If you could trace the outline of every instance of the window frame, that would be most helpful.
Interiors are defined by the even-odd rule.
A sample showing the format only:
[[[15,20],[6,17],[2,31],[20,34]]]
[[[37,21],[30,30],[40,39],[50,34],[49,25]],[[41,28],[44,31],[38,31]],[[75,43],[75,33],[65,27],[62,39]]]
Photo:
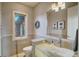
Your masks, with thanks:
[[[27,23],[28,18],[28,14],[24,12],[18,11],[13,11],[13,40],[21,40],[19,39],[23,40],[21,39],[26,39],[28,35],[28,26],[27,28],[28,22]],[[21,14],[25,15],[25,36],[21,37],[16,37],[16,34],[15,25],[16,27],[15,22],[15,13]]]

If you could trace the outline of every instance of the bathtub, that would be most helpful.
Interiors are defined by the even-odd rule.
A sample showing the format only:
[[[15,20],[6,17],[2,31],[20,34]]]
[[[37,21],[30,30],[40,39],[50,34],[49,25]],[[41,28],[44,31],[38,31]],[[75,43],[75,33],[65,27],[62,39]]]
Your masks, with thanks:
[[[43,42],[34,44],[33,47],[34,48],[33,51],[34,53],[33,54],[37,57],[70,57],[74,56],[74,51],[64,48],[62,48],[58,47],[53,44],[51,44],[47,42],[46,43],[43,39]],[[36,42],[35,40],[34,42]]]

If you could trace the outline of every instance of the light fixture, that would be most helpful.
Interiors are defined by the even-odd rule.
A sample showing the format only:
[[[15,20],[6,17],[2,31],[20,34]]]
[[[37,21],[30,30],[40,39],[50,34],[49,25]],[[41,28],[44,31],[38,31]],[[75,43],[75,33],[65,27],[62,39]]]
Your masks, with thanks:
[[[57,3],[53,3],[52,6],[52,10],[57,12],[58,10],[59,12],[59,9],[57,5]]]
[[[58,2],[58,4],[59,8],[64,9],[65,7],[65,2]]]
[[[59,10],[60,8],[61,10],[65,8],[65,3],[64,2],[60,2],[56,3],[56,2],[52,4],[52,10],[56,12],[60,11]]]

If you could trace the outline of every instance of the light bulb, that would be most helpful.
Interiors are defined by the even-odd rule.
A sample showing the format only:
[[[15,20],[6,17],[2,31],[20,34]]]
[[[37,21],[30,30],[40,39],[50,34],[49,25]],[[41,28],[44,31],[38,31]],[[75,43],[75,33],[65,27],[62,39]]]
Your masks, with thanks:
[[[61,9],[65,9],[65,3],[63,3],[61,7]]]
[[[55,7],[55,12],[58,12],[59,11],[59,7]]]
[[[52,6],[52,10],[55,10],[53,11],[58,12],[59,10],[59,8],[57,4],[55,3],[53,3]]]
[[[65,2],[58,2],[58,4],[59,8],[64,9],[65,7]]]
[[[58,12],[60,7],[60,9],[63,9],[65,8],[65,2],[59,2],[57,3],[53,3],[52,6],[52,10],[55,10],[53,11]]]
[[[54,2],[52,5],[52,10],[55,10],[56,4]]]

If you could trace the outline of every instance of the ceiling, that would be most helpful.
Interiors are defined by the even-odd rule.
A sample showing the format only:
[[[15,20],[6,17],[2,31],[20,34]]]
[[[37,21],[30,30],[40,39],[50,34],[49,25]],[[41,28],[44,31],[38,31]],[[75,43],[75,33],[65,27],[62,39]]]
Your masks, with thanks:
[[[30,7],[34,7],[40,3],[41,2],[20,2],[21,4],[26,5]],[[66,7],[69,7],[74,5],[78,3],[75,2],[74,3],[72,2],[66,2]]]
[[[40,3],[38,2],[19,2],[22,4],[32,7],[34,7],[38,4]]]

